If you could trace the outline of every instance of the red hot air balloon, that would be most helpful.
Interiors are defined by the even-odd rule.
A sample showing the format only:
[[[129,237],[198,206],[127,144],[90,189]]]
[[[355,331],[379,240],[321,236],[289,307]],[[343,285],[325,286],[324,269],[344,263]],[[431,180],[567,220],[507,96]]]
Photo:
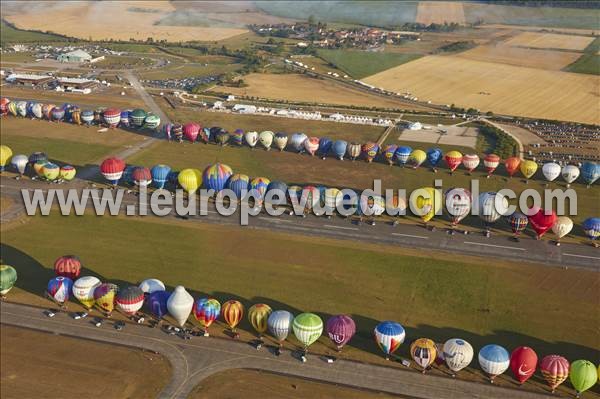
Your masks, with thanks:
[[[67,255],[59,257],[54,264],[54,269],[57,276],[67,277],[74,281],[79,277],[81,270],[81,261],[77,256],[73,255]]]
[[[566,358],[558,355],[547,355],[542,360],[540,364],[540,369],[548,385],[551,389],[553,393],[558,386],[567,379],[569,375],[570,363]]]
[[[183,133],[186,138],[187,139],[191,142],[194,143],[197,139],[201,127],[198,123],[190,122],[183,125]]]
[[[528,211],[529,216],[529,220],[530,224],[536,233],[537,235],[536,239],[540,239],[552,226],[556,221],[557,217],[556,213],[552,209],[551,213],[547,214],[544,209],[540,208],[533,208]]]
[[[506,159],[504,163],[506,170],[510,177],[512,177],[517,171],[521,162],[521,159],[517,157],[513,157]]]
[[[341,351],[342,347],[349,341],[356,332],[356,328],[355,323],[352,318],[346,315],[337,315],[332,317],[328,319],[326,326],[326,330],[329,337],[336,346],[338,351]]]
[[[152,181],[152,177],[151,173],[149,169],[145,167],[137,167],[133,170],[132,174],[132,178],[134,182],[137,186],[148,186]]]
[[[104,160],[100,166],[100,170],[103,176],[113,184],[116,186],[122,175],[125,168],[125,162],[120,159],[116,158],[109,158]]]
[[[119,124],[121,115],[121,111],[119,109],[115,108],[107,108],[103,113],[103,118],[106,124],[111,128],[115,128]]]
[[[495,170],[498,166],[500,162],[500,158],[498,155],[494,154],[487,154],[484,159],[484,166],[488,174],[487,175],[488,178]]]
[[[522,384],[530,378],[534,373],[536,369],[538,358],[536,353],[532,348],[525,346],[520,346],[511,353],[510,360],[510,367],[516,379]]]
[[[460,152],[456,151],[451,151],[447,153],[446,154],[444,158],[447,165],[451,172],[454,172],[462,162],[463,158],[463,156]]]

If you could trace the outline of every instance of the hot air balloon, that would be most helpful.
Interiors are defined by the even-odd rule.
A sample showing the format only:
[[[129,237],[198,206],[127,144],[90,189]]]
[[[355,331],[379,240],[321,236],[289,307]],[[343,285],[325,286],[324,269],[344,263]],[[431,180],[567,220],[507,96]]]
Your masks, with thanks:
[[[512,231],[514,235],[513,237],[515,241],[519,241],[519,236],[522,231],[524,231],[528,224],[528,217],[521,213],[516,211],[508,217],[508,221],[511,227]]]
[[[185,191],[190,195],[194,194],[198,188],[202,186],[202,173],[197,169],[184,169],[179,173],[178,178],[178,182]]]
[[[121,112],[119,109],[115,108],[107,108],[103,113],[103,117],[104,121],[109,128],[116,128],[121,120]]]
[[[480,195],[478,201],[478,215],[483,220],[485,229],[485,235],[489,237],[491,233],[490,232],[491,224],[495,223],[500,217],[506,214],[509,206],[507,198],[495,192],[485,192]]]
[[[59,175],[60,179],[64,180],[65,181],[70,181],[74,179],[76,175],[76,170],[73,166],[69,165],[64,165],[60,167]]]
[[[375,341],[386,356],[386,360],[389,360],[389,356],[393,354],[404,341],[405,337],[405,330],[400,324],[392,321],[383,321],[377,325],[374,331]]]
[[[344,155],[345,155],[347,150],[348,144],[346,141],[342,140],[336,140],[333,145],[332,150],[335,155],[339,160],[343,160]]]
[[[260,303],[252,306],[248,311],[248,319],[253,328],[257,331],[259,339],[264,334],[267,329],[267,321],[272,312],[271,307],[265,304]]]
[[[119,291],[116,298],[116,304],[119,309],[125,314],[129,316],[133,316],[140,310],[143,305],[144,299],[144,293],[139,287],[135,286],[129,286]]]
[[[288,137],[285,133],[281,132],[277,132],[279,133],[276,133],[274,139],[274,143],[275,147],[281,151],[283,151],[284,150],[286,146],[288,141]]]
[[[437,148],[432,148],[427,150],[426,154],[427,160],[431,167],[432,167],[433,171],[437,171],[436,167],[441,160],[443,154],[441,149]]]
[[[87,309],[91,309],[95,302],[94,297],[94,291],[101,283],[99,279],[95,277],[91,276],[84,276],[79,278],[74,282],[73,287],[73,294],[76,299]]]
[[[202,127],[198,124],[194,122],[190,122],[183,125],[183,134],[187,140],[188,140],[193,143],[197,140],[199,132]]]
[[[398,148],[398,146],[394,144],[389,144],[391,145],[386,145],[383,149],[383,151],[384,157],[390,166],[392,166],[394,162],[396,152]]]
[[[598,373],[594,364],[587,360],[576,360],[571,365],[569,375],[571,383],[577,392],[577,398],[583,392],[594,386],[598,381]]]
[[[229,139],[229,134],[227,130],[220,128],[219,127],[214,136],[215,140],[218,145],[223,146],[228,145]],[[211,132],[211,136],[212,138],[212,134]]]
[[[243,174],[234,174],[228,179],[226,187],[234,192],[234,193],[238,199],[238,201],[243,199],[246,194],[248,190],[250,180],[248,176]]]
[[[435,360],[437,355],[437,349],[435,343],[431,339],[425,338],[421,338],[416,340],[411,344],[410,349],[411,356],[417,365],[421,366],[423,374]]]
[[[204,330],[204,335],[207,336],[209,335],[208,329],[213,322],[215,320],[219,317],[221,310],[221,305],[216,299],[212,298],[200,298],[194,303],[193,312],[194,316]]]
[[[560,247],[560,239],[570,233],[573,227],[573,221],[569,217],[565,216],[559,216],[551,227],[553,233],[557,236],[556,245]]]
[[[236,327],[240,322],[242,320],[244,311],[244,307],[240,301],[234,300],[230,300],[223,303],[222,312],[223,318],[230,328],[232,333],[235,333]]]
[[[125,183],[133,185],[132,184],[134,183],[133,176],[133,171],[138,167],[134,165],[127,165],[124,170],[123,173],[121,180]]]
[[[207,127],[206,127],[199,130],[199,134],[200,142],[201,140],[204,144],[208,144],[210,142],[211,134],[211,129]]]
[[[44,162],[42,163],[48,162],[48,157],[45,153],[41,152],[35,152],[31,154],[28,159],[29,163],[34,164],[38,162]]]
[[[123,174],[125,167],[125,163],[121,159],[115,158],[109,158],[104,160],[100,166],[100,170],[102,174],[109,182],[115,186],[117,185]]]
[[[373,161],[379,152],[379,145],[375,143],[371,142],[369,142],[362,145],[361,150],[366,161],[370,163]]]
[[[569,188],[571,183],[572,183],[579,177],[580,173],[580,171],[578,167],[574,165],[565,165],[562,169],[561,174],[562,178],[567,182],[567,188]]]
[[[274,132],[270,131],[264,131],[259,134],[259,142],[267,151],[270,150],[274,137]]]
[[[12,266],[6,265],[0,265],[0,295],[3,299],[6,295],[12,288],[17,280],[17,274],[16,270]]]
[[[583,180],[587,185],[588,189],[600,176],[600,165],[592,162],[585,162],[581,168],[581,175]]]
[[[4,97],[1,98],[0,99],[0,116],[4,116],[7,115],[8,111],[8,105],[10,102],[10,101],[8,98]]]
[[[443,356],[448,368],[453,372],[452,376],[454,377],[456,373],[469,365],[472,361],[474,352],[472,347],[466,340],[455,338],[447,340],[443,347]]]
[[[81,119],[87,126],[91,125],[94,120],[94,112],[91,110],[83,110],[81,113]]]
[[[167,308],[168,301],[171,296],[171,293],[164,290],[158,290],[160,291],[155,291],[149,294],[146,300],[146,304],[153,316],[160,320],[168,313],[168,306]]]
[[[305,140],[304,141],[303,146],[304,144],[304,149],[312,156],[314,156],[317,151],[319,147],[319,138],[317,137],[310,137]]]
[[[47,293],[48,297],[58,304],[63,305],[69,300],[72,290],[73,282],[70,278],[61,276],[57,276],[50,280],[47,286]]]
[[[147,116],[147,112],[142,109],[134,109],[131,113],[130,115],[131,123],[134,127],[140,128],[142,127]]]
[[[525,183],[527,183],[530,178],[534,175],[538,168],[538,166],[536,162],[529,160],[523,160],[520,164],[520,169],[521,173],[525,178]]]
[[[249,190],[254,193],[255,199],[256,204],[262,204],[267,189],[270,182],[269,178],[261,177],[256,177],[250,181]]]
[[[304,143],[307,138],[307,135],[303,133],[293,133],[289,140],[291,146],[294,151],[299,152],[303,152],[304,150]]]
[[[568,360],[561,356],[557,355],[547,355],[541,360],[540,367],[541,372],[552,391],[554,393],[555,389],[568,378],[570,366]]]
[[[519,168],[521,161],[522,160],[518,157],[510,157],[505,160],[504,163],[506,170],[510,178],[511,177],[516,173],[516,172]]]
[[[320,193],[319,189],[314,186],[309,185],[303,187],[300,199],[300,204],[304,203],[304,208],[303,212],[308,211],[312,209],[319,203],[320,199]]]
[[[510,359],[508,351],[504,348],[495,344],[490,344],[483,347],[479,352],[478,358],[480,366],[484,372],[486,372],[490,377],[490,381],[492,384],[495,377],[505,372],[508,368],[510,363]]]
[[[163,282],[159,280],[154,278],[149,278],[151,279],[146,279],[142,281],[139,285],[139,287],[142,291],[145,294],[149,294],[153,293],[157,291],[163,291],[167,290]]]
[[[359,201],[359,209],[361,215],[372,216],[378,216],[382,215],[385,211],[385,200],[383,197],[376,195],[369,195],[361,194]]]
[[[187,292],[183,286],[177,286],[174,290],[173,295],[172,293],[167,302],[167,307],[169,314],[171,314],[179,326],[182,327],[184,326],[192,310],[194,304],[194,300],[192,296]]]
[[[163,164],[159,164],[152,167],[151,172],[151,177],[155,187],[159,189],[163,189],[167,181],[169,173],[171,172],[171,168],[168,166]]]
[[[49,161],[39,160],[33,164],[33,169],[35,173],[38,177],[43,177],[43,169],[44,167],[48,162]]]
[[[247,144],[249,147],[254,148],[256,145],[258,141],[258,132],[254,131],[249,131],[244,134],[244,139]]]
[[[130,123],[130,115],[132,111],[130,110],[122,110],[120,114],[120,119],[119,124],[124,127],[129,127]]]
[[[536,239],[540,239],[547,231],[551,229],[557,218],[556,213],[552,210],[551,212],[547,212],[541,208],[533,208],[528,211],[529,216],[529,220],[532,227],[536,233]]]
[[[12,151],[9,146],[4,145],[0,145],[0,172],[4,171],[6,165],[9,161],[12,156]]]
[[[25,117],[27,114],[27,102],[25,101],[18,101],[16,104],[17,112],[18,116]]]
[[[416,169],[426,160],[427,156],[424,150],[417,149],[413,151],[412,151],[409,156],[407,162],[407,163],[413,167],[413,169]]]
[[[56,275],[66,277],[74,280],[78,278],[81,272],[81,267],[82,267],[80,259],[74,255],[65,255],[58,258],[54,263],[54,270]]]
[[[333,146],[333,141],[330,139],[326,137],[322,137],[319,141],[319,151],[321,155],[322,159],[325,159],[331,150]]]
[[[532,348],[525,346],[520,346],[513,351],[510,356],[510,367],[516,379],[522,384],[530,378],[534,373],[536,369],[538,360],[537,354],[535,352]]]
[[[17,154],[19,155],[14,155],[11,160],[11,163],[15,169],[16,169],[19,174],[19,178],[22,177],[29,162],[29,160],[27,156],[23,154]]]
[[[8,111],[11,115],[16,116],[18,115],[17,106],[17,102],[13,101],[10,101],[7,105],[7,107]]]
[[[100,310],[104,312],[106,316],[110,317],[114,309],[115,305],[116,297],[119,290],[118,286],[114,284],[110,283],[103,283],[96,287],[93,294],[94,298],[95,304]]]
[[[243,142],[244,132],[242,129],[236,129],[231,135],[231,136],[233,143],[239,146],[241,146]]]
[[[445,200],[446,208],[452,223],[452,230],[454,230],[460,221],[466,217],[470,213],[472,199],[470,191],[463,188],[452,188],[445,193]]]
[[[170,141],[172,137],[172,130],[174,125],[172,123],[168,122],[169,123],[165,123],[162,128],[162,131],[168,141]]]
[[[542,168],[542,173],[547,181],[550,182],[554,181],[561,173],[561,167],[557,163],[551,162],[549,163],[545,163]]]
[[[183,140],[183,126],[180,124],[177,123],[173,125],[171,129],[171,133],[174,139],[175,140],[181,143]]]
[[[463,156],[462,163],[466,170],[467,169],[469,175],[477,168],[480,162],[480,157],[476,154],[466,154]]]
[[[60,167],[54,163],[48,162],[46,163],[45,163],[42,169],[42,173],[45,179],[49,181],[53,181],[57,179],[59,177],[60,171]]]
[[[341,351],[344,345],[347,344],[354,335],[356,331],[356,326],[354,320],[350,316],[344,315],[337,315],[329,318],[326,324],[326,332],[331,341],[335,344],[338,351]]]
[[[461,163],[462,163],[463,155],[458,151],[453,150],[447,153],[446,154],[444,158],[445,161],[452,174]]]
[[[287,193],[288,191],[288,187],[286,183],[279,181],[273,181],[269,183],[267,190],[268,194],[266,196],[265,200],[273,205],[282,205],[286,204]]]
[[[336,188],[327,188],[324,193],[323,199],[324,201],[324,205],[325,211],[327,215],[332,215],[338,208],[342,204],[343,196],[340,190]]]
[[[412,211],[421,218],[425,225],[442,209],[442,197],[440,191],[430,187],[426,187],[415,191],[410,195],[411,209]]]
[[[42,119],[44,114],[43,113],[43,104],[39,103],[37,103],[32,106],[31,112],[33,116],[39,119]]]
[[[352,160],[353,161],[360,156],[361,152],[361,148],[362,148],[360,144],[353,142],[347,146],[348,157],[349,156]]]
[[[288,336],[292,328],[293,323],[294,319],[294,315],[287,311],[283,310],[276,310],[269,315],[267,320],[267,324],[269,331],[278,342],[281,348],[283,342]]]
[[[596,217],[592,217],[585,220],[582,225],[584,231],[587,237],[593,242],[594,246],[599,246],[594,242],[600,235],[600,218]]]
[[[51,114],[51,119],[54,121],[59,122],[63,120],[65,113],[65,112],[63,109],[56,107],[52,109]]]
[[[161,120],[159,116],[152,114],[148,114],[144,120],[144,127],[148,129],[156,129],[159,127]]]
[[[231,168],[227,165],[219,163],[214,164],[210,165],[204,170],[203,175],[203,183],[205,188],[214,190],[217,193],[224,189],[229,178],[232,176],[233,172]]]
[[[304,347],[304,352],[307,352],[308,347],[319,339],[323,331],[323,323],[320,317],[313,313],[302,313],[295,317],[292,326],[294,334],[297,339]]]

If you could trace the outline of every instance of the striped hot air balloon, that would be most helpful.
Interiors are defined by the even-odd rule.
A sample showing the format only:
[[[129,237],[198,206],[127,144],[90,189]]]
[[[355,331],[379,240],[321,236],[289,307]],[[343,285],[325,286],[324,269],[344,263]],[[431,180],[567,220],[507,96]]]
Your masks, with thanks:
[[[270,184],[270,179],[263,177],[256,177],[250,181],[249,190],[254,194],[257,204],[261,204],[264,199],[265,194],[269,184]]]
[[[276,148],[280,151],[282,151],[286,148],[288,141],[288,137],[285,133],[281,132],[279,132],[275,134],[274,140],[274,144]]]
[[[360,156],[361,152],[361,146],[359,143],[351,142],[347,147],[347,151],[348,155],[353,161],[357,159]]]
[[[468,172],[470,174],[477,168],[480,162],[480,157],[476,154],[465,154],[463,157],[462,163],[465,168]]]
[[[420,149],[414,149],[410,154],[408,158],[407,163],[415,169],[419,168],[425,161],[427,159],[427,155],[426,152]]]
[[[322,158],[322,159],[326,159],[327,155],[330,153],[333,146],[333,141],[327,137],[321,137],[319,141],[319,151]]]
[[[268,319],[272,312],[271,307],[266,304],[260,303],[252,306],[248,311],[248,319],[254,330],[258,333],[258,337],[261,338],[266,331],[268,326],[267,323]]]
[[[59,122],[63,120],[65,114],[65,110],[63,109],[58,107],[54,107],[51,111],[51,119],[54,121]]]
[[[7,265],[0,265],[0,296],[5,297],[8,292],[12,289],[14,285],[17,280],[17,272],[15,268],[11,266]]]
[[[398,146],[394,144],[389,144],[391,145],[386,145],[383,150],[383,153],[386,160],[391,167],[394,163],[394,159]]]
[[[235,129],[231,135],[232,142],[236,145],[240,146],[243,144],[244,132],[242,129]]]
[[[487,172],[487,178],[489,178],[491,174],[495,171],[498,166],[500,162],[500,158],[498,155],[494,154],[487,154],[484,158],[484,166]]]
[[[197,140],[198,134],[200,130],[202,127],[198,124],[194,122],[190,122],[183,125],[183,134],[187,140],[188,140],[193,143]]]
[[[294,334],[297,339],[304,347],[304,351],[306,352],[309,346],[316,342],[322,334],[323,330],[323,323],[320,317],[313,313],[302,313],[295,317],[292,327]]]
[[[332,150],[334,154],[338,159],[343,161],[344,155],[345,155],[347,150],[348,144],[345,140],[336,140],[333,145]]]
[[[455,171],[462,162],[463,158],[463,155],[458,151],[453,150],[449,152],[445,155],[444,159],[449,169],[450,169],[451,173]]]
[[[144,120],[144,127],[148,129],[154,130],[158,128],[161,122],[161,120],[159,116],[154,114],[148,114]]]
[[[244,311],[244,307],[242,303],[236,300],[230,300],[223,303],[221,312],[225,321],[228,325],[233,333],[235,333],[237,324],[238,325],[243,317]]]
[[[84,276],[79,278],[74,282],[73,287],[73,295],[86,309],[90,309],[94,304],[94,291],[101,283],[99,279],[95,277],[91,276]]]
[[[77,125],[81,125],[82,123],[81,116],[81,112],[80,108],[76,107],[72,107],[74,108],[71,110],[71,122]]]
[[[243,174],[233,174],[227,181],[226,187],[234,192],[235,196],[240,200],[244,197],[248,190],[250,180],[248,176]]]
[[[108,316],[110,317],[115,307],[117,294],[119,290],[118,286],[112,283],[103,283],[96,287],[93,294],[94,296],[95,305]]]
[[[42,173],[45,179],[51,182],[54,181],[59,177],[60,173],[60,167],[54,163],[48,162],[46,163],[45,163],[42,169]]]
[[[203,175],[203,183],[205,188],[214,190],[217,193],[224,189],[229,178],[232,176],[233,172],[231,168],[227,165],[219,163],[214,164],[210,165],[204,170]]]
[[[135,167],[132,173],[132,180],[136,186],[145,187],[149,185],[152,181],[152,176],[151,172],[148,168],[144,167]]]
[[[121,120],[121,112],[119,109],[115,108],[109,108],[103,111],[103,119],[106,124],[109,128],[116,128],[120,122]]]
[[[172,129],[174,125],[172,123],[168,122],[164,124],[162,128],[162,132],[167,140],[170,141],[172,137]]]
[[[160,164],[152,167],[151,174],[152,180],[156,188],[163,189],[168,179],[169,173],[171,172],[171,168],[168,165]]]
[[[133,110],[130,115],[131,123],[134,127],[139,128],[141,128],[143,125],[147,115],[146,111],[142,110],[144,109],[137,109]]]
[[[508,221],[511,227],[514,236],[513,236],[516,241],[518,241],[520,236],[521,232],[525,230],[528,224],[528,217],[520,212],[515,212],[509,216]]]
[[[144,293],[139,287],[135,286],[129,286],[119,291],[116,298],[116,304],[119,309],[125,314],[129,316],[135,315],[139,311],[143,305],[144,301]]]
[[[183,126],[180,124],[177,123],[172,126],[171,133],[174,139],[179,142],[181,143],[183,140]]]
[[[109,182],[115,186],[117,185],[123,174],[125,167],[125,162],[115,157],[104,160],[100,166],[100,170],[102,174]]]
[[[504,373],[508,369],[510,362],[510,357],[508,351],[501,346],[494,344],[490,344],[483,347],[479,352],[478,358],[480,366],[484,372],[486,372],[490,377],[490,382],[493,382],[494,378],[499,375]]]
[[[570,363],[566,358],[558,355],[547,355],[542,360],[540,364],[540,369],[543,376],[553,393],[555,392],[555,389],[567,379],[569,375]]]
[[[120,125],[125,127],[129,127],[130,123],[130,115],[132,111],[130,110],[122,110],[120,114]]]
[[[271,313],[268,317],[267,322],[268,329],[271,334],[278,342],[280,347],[281,347],[291,331],[294,319],[294,315],[286,310],[276,310]]]
[[[307,135],[303,133],[294,133],[290,138],[289,142],[290,146],[294,151],[299,152],[303,152],[304,150],[304,143],[307,138]]]
[[[403,166],[407,163],[410,156],[412,152],[413,151],[411,147],[407,146],[399,146],[395,154],[395,158],[397,163],[401,166]]]
[[[92,124],[94,120],[94,111],[90,110],[83,110],[81,113],[81,120],[88,126]]]

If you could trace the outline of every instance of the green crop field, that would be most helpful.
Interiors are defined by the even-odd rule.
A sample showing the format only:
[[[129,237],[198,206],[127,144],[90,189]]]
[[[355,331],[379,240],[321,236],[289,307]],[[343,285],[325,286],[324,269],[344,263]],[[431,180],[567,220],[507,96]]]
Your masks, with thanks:
[[[567,66],[565,69],[567,72],[582,73],[587,74],[600,75],[600,55],[596,54],[584,54],[573,63]]]
[[[36,43],[59,42],[67,41],[68,39],[62,36],[58,35],[36,32],[17,29],[7,23],[3,20],[0,21],[0,44],[3,46],[10,43]]]
[[[419,54],[409,54],[382,52],[374,52],[354,50],[318,50],[317,55],[329,63],[353,77],[359,79],[369,76],[388,69],[414,60],[422,56]]]

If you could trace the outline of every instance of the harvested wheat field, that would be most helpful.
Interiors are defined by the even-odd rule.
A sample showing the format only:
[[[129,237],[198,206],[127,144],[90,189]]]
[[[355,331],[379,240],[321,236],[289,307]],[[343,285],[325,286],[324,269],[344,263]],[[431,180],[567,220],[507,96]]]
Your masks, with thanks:
[[[429,100],[438,104],[455,104],[462,107],[471,107],[484,111],[513,115],[600,124],[600,112],[597,106],[599,99],[600,77],[557,71],[550,71],[467,59],[455,56],[428,56],[418,60],[393,68],[364,79],[367,83],[398,92],[410,92],[421,100]]]
[[[416,21],[414,22],[428,25],[435,23],[439,24],[448,23],[457,23],[463,25],[466,23],[464,11],[463,3],[459,2],[437,1],[419,1],[417,10]]]
[[[239,88],[233,87],[216,87],[211,90],[229,93],[236,95],[251,96],[266,99],[328,104],[343,105],[350,105],[367,107],[406,108],[415,109],[420,107],[399,100],[372,95],[325,80],[313,78],[298,74],[251,74],[243,77],[244,81],[248,86]]]
[[[500,44],[501,45],[494,45],[480,46],[462,53],[456,54],[457,57],[479,61],[483,61],[510,65],[559,71],[576,61],[582,53],[574,52],[537,49],[530,49],[518,47],[514,47]]]
[[[505,42],[506,45],[513,46],[529,47],[547,49],[576,50],[584,50],[594,39],[593,37],[561,34],[530,32],[524,32]]]
[[[107,39],[126,40],[133,38],[137,40],[145,40],[151,36],[154,40],[181,41],[201,40],[206,41],[215,41],[246,33],[247,29],[219,27],[178,26],[155,25],[156,23],[176,10],[170,2],[164,1],[108,1],[104,2],[88,1],[74,1],[72,2],[44,2],[43,7],[28,7],[17,12],[13,11],[8,15],[3,12],[3,17],[18,28],[52,32],[82,39],[103,40]]]

